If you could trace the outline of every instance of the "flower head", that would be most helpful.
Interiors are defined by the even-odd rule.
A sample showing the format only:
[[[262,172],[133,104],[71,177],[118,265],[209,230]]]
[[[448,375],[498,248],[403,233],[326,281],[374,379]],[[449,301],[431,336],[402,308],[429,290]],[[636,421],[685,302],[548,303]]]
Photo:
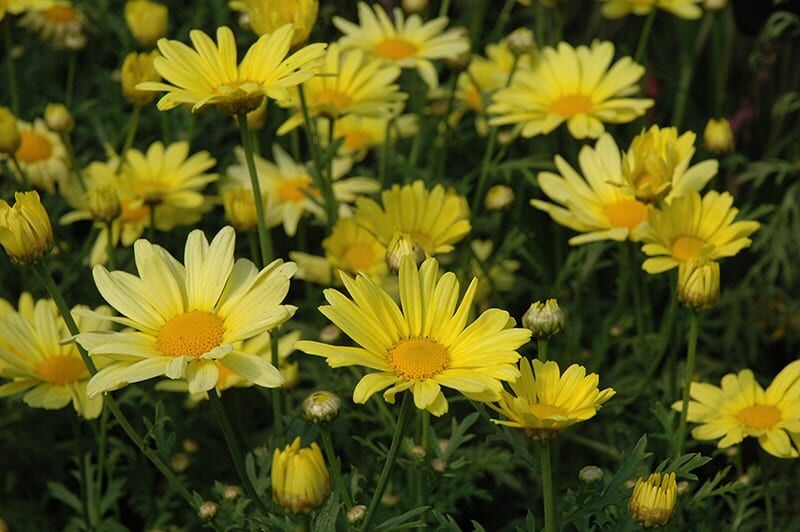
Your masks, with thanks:
[[[317,424],[330,422],[337,417],[341,406],[341,401],[337,395],[328,391],[315,391],[306,397],[302,405],[305,418],[310,421]]]
[[[762,448],[771,455],[781,458],[795,458],[799,456],[800,446],[800,360],[796,360],[785,367],[765,390],[755,379],[752,371],[747,369],[735,374],[731,373],[723,376],[720,387],[711,384],[694,382],[690,385],[690,398],[687,421],[700,424],[692,430],[692,437],[698,440],[719,440],[718,447],[725,448],[739,443],[746,437],[757,438]],[[671,407],[680,412],[682,402],[677,401]]]
[[[282,450],[276,448],[274,452],[271,473],[272,495],[274,500],[285,509],[293,513],[302,514],[308,513],[324,502],[331,492],[331,480],[321,450],[314,441],[309,447],[301,448],[301,440],[299,436]]]
[[[719,119],[709,119],[705,128],[703,138],[703,144],[711,153],[725,153],[733,150],[735,143],[733,132],[729,121],[723,117]]]
[[[41,38],[49,42],[53,48],[58,49],[66,48],[75,50],[84,48],[86,44],[86,37],[83,32],[85,24],[85,16],[70,0],[53,0],[46,3],[34,4],[33,9],[28,9],[19,24],[39,34]]]
[[[331,367],[358,365],[377,370],[363,377],[354,390],[353,398],[356,403],[364,403],[376,392],[386,389],[382,397],[392,404],[397,393],[410,389],[417,409],[425,409],[438,416],[449,410],[441,386],[452,388],[475,400],[497,400],[502,390],[502,381],[513,381],[519,374],[514,364],[519,357],[517,349],[530,338],[530,331],[513,327],[513,321],[507,312],[499,309],[489,309],[468,325],[470,311],[478,282],[474,278],[458,305],[459,284],[454,274],[449,272],[440,277],[438,264],[435,259],[427,259],[418,270],[414,260],[407,256],[402,262],[399,273],[400,306],[370,277],[360,273],[355,279],[343,274],[342,280],[352,299],[332,288],[324,291],[328,303],[319,310],[354,340],[358,347],[334,346],[318,342],[302,341],[295,346],[306,353],[325,357]]]
[[[532,364],[524,358],[519,361],[520,378],[510,384],[514,394],[502,390],[500,401],[492,407],[504,416],[506,420],[493,420],[494,423],[524,429],[533,439],[544,440],[552,438],[569,426],[589,419],[595,416],[600,407],[617,393],[612,389],[607,388],[601,391],[598,387],[599,377],[594,373],[587,375],[585,367],[575,364],[571,365],[561,374],[557,363],[553,361],[543,363],[538,360],[533,360]]]
[[[366,116],[355,114],[348,114],[334,121],[334,128],[333,139],[342,141],[337,154],[343,157],[351,157],[357,160],[362,160],[370,149],[382,147],[396,139],[412,136],[418,132],[417,116],[412,114],[406,114],[398,116],[391,115],[375,116]],[[324,143],[330,137],[329,128],[330,121],[323,117],[319,117],[317,123],[317,129]]]
[[[127,55],[121,68],[121,85],[123,97],[130,103],[138,105],[143,105],[152,101],[155,97],[155,92],[136,89],[138,84],[148,82],[158,82],[161,78],[154,66],[154,60],[160,56],[159,51],[153,51],[148,53],[142,53],[132,52]]]
[[[712,308],[719,296],[720,290],[720,271],[718,263],[704,258],[699,258],[680,263],[677,288],[679,300],[688,307],[696,311]]]
[[[306,42],[316,21],[319,7],[319,0],[234,0],[229,3],[231,9],[247,14],[250,26],[255,33],[259,35],[270,34],[286,24],[292,24],[295,31],[291,43],[294,47]]]
[[[15,203],[12,208],[5,200],[0,200],[0,242],[12,262],[19,264],[30,264],[38,262],[53,246],[53,233],[48,214],[41,202],[37,192],[15,192]]]
[[[49,128],[57,133],[68,133],[75,127],[75,122],[73,117],[69,110],[64,104],[58,103],[48,103],[44,112],[44,121]]]
[[[644,68],[629,57],[621,58],[609,68],[614,55],[613,43],[594,41],[590,47],[582,46],[575,48],[562,41],[557,48],[546,48],[541,51],[540,59],[530,71],[521,71],[515,75],[510,86],[494,93],[489,112],[494,115],[489,124],[498,125],[517,124],[523,136],[528,137],[549,133],[565,122],[572,136],[578,139],[599,137],[604,131],[604,123],[627,123],[644,114],[653,104],[653,100],[633,97],[637,91],[636,83],[644,74]]]
[[[128,0],[125,5],[124,10],[124,18],[129,29],[134,38],[141,46],[148,47],[153,46],[158,40],[166,35],[168,20],[168,10],[167,6],[148,0]]]
[[[629,14],[632,14],[640,16],[649,14],[655,9],[660,9],[671,13],[677,17],[690,20],[699,18],[702,14],[702,8],[697,4],[702,4],[704,0],[600,0],[604,2],[602,10],[603,16],[613,19],[621,18]]]
[[[644,527],[650,527],[663,526],[670,521],[675,512],[677,497],[677,486],[674,473],[653,473],[647,479],[639,478],[636,483],[629,501],[629,510],[634,519]]]
[[[66,149],[59,135],[50,130],[42,119],[37,119],[33,124],[22,121],[17,121],[18,130],[20,135],[20,143],[15,152],[15,157],[18,164],[29,184],[34,187],[39,188],[51,193],[55,191],[56,184],[63,182],[69,174]],[[12,173],[18,181],[23,182],[23,175],[17,171],[16,165],[11,165]]]

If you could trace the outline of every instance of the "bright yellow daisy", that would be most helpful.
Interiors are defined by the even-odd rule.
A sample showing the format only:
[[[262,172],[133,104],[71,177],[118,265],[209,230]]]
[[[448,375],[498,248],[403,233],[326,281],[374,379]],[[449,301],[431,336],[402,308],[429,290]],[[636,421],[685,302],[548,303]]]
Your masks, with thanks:
[[[448,403],[441,390],[442,386],[454,389],[475,400],[490,401],[499,399],[503,381],[512,381],[520,375],[514,363],[520,358],[517,349],[530,339],[530,330],[514,327],[514,321],[505,310],[488,309],[468,326],[469,317],[478,280],[473,278],[459,305],[459,282],[451,271],[440,276],[436,259],[427,259],[418,270],[413,258],[406,256],[402,260],[399,272],[400,307],[371,277],[361,274],[354,279],[343,273],[342,280],[352,299],[332,288],[324,291],[328,304],[318,309],[360,347],[334,346],[319,342],[301,341],[296,344],[297,349],[313,355],[324,356],[331,367],[359,365],[378,371],[364,376],[354,389],[353,401],[364,404],[374,393],[384,389],[383,398],[392,404],[397,393],[410,389],[417,409],[425,409],[438,416],[448,411]]]
[[[318,15],[319,5],[319,0],[231,0],[228,6],[232,9],[246,15],[250,27],[258,35],[270,34],[287,23],[291,23],[295,30],[291,44],[295,46],[302,44],[308,39]]]
[[[67,162],[67,152],[59,135],[49,130],[43,120],[37,118],[33,124],[22,121],[17,121],[17,125],[20,135],[20,144],[15,153],[15,158],[31,186],[53,193],[57,184],[62,184],[69,174],[69,168]],[[16,180],[22,182],[22,177],[17,170],[15,164],[8,164]]]
[[[499,90],[493,96],[489,111],[494,116],[489,123],[493,125],[516,124],[525,138],[551,132],[565,121],[572,136],[578,139],[599,137],[604,131],[604,123],[628,123],[642,115],[654,104],[654,100],[634,97],[638,90],[637,83],[645,73],[644,68],[626,56],[610,66],[614,56],[614,45],[609,42],[594,41],[590,47],[582,46],[575,48],[562,41],[557,48],[542,49],[538,63],[529,71],[523,71],[514,77],[510,86]]]
[[[287,24],[269,35],[262,36],[250,47],[241,63],[237,65],[237,51],[234,36],[230,28],[224,26],[217,29],[217,44],[201,30],[192,30],[189,35],[195,50],[178,41],[163,39],[158,40],[158,47],[163,57],[155,59],[154,65],[157,71],[168,83],[149,82],[138,85],[137,89],[167,92],[157,103],[158,110],[169,110],[181,104],[191,104],[193,113],[207,106],[215,106],[227,113],[255,110],[265,97],[280,100],[288,98],[288,90],[311,78],[318,67],[324,54],[325,44],[317,43],[306,46],[287,57],[294,32],[293,25]]]
[[[0,315],[0,358],[4,362],[0,375],[13,380],[0,386],[0,398],[25,392],[22,400],[32,408],[61,409],[71,403],[76,411],[86,419],[96,418],[102,410],[102,397],[88,398],[87,393],[87,384],[90,375],[74,343],[62,342],[72,336],[52,300],[37,300],[32,310],[20,308],[21,312],[8,312]],[[82,316],[82,311],[89,311],[87,307],[78,306],[72,311],[80,330],[110,330],[111,322],[105,321],[112,315],[109,307],[98,307],[92,316]]]
[[[676,267],[683,262],[701,257],[712,260],[734,256],[743,249],[750,246],[751,241],[748,237],[759,228],[760,224],[754,221],[734,221],[739,211],[733,207],[733,198],[730,194],[711,191],[701,198],[700,193],[692,192],[676,198],[659,208],[651,211],[647,225],[642,229],[643,252],[650,257],[643,263],[643,269],[651,274],[660,273]]]
[[[421,246],[427,255],[447,253],[453,250],[453,245],[462,239],[471,229],[468,210],[464,197],[448,191],[441,185],[437,185],[429,191],[422,180],[417,180],[411,184],[402,186],[395,185],[381,193],[382,206],[370,198],[359,198],[356,202],[356,221],[374,234],[383,245],[387,246],[398,232],[408,235]]]
[[[702,14],[702,9],[700,6],[704,0],[598,0],[604,2],[602,12],[603,16],[613,19],[620,18],[632,14],[641,16],[649,14],[655,9],[660,9],[669,12],[678,17],[686,19],[698,19]]]
[[[438,86],[438,75],[432,61],[438,59],[456,59],[459,55],[468,51],[470,47],[469,39],[455,29],[444,31],[449,21],[447,17],[439,17],[424,23],[419,15],[413,14],[406,19],[402,10],[396,7],[393,12],[394,20],[392,21],[382,6],[376,3],[370,8],[365,2],[359,2],[358,7],[359,25],[339,17],[333,17],[333,24],[345,34],[340,40],[341,45],[347,49],[354,48],[362,50],[388,63],[395,64],[402,68],[415,68],[428,87],[434,88]]]
[[[259,271],[253,263],[244,259],[234,260],[235,231],[229,226],[222,229],[209,244],[201,230],[192,231],[187,240],[183,265],[165,250],[145,240],[138,240],[133,246],[139,277],[120,271],[110,272],[100,265],[92,270],[100,295],[123,316],[105,319],[127,326],[128,330],[113,333],[93,332],[82,333],[75,338],[93,357],[104,356],[112,360],[111,364],[101,370],[90,380],[87,391],[91,396],[159,376],[186,380],[191,393],[207,392],[218,384],[220,372],[217,363],[244,379],[263,387],[276,387],[284,383],[279,371],[263,358],[235,349],[240,343],[278,327],[294,314],[296,307],[283,304],[295,266],[278,259]]]
[[[752,370],[743,370],[736,374],[731,373],[723,376],[720,387],[705,383],[693,382],[690,387],[690,395],[693,400],[689,401],[688,421],[700,424],[692,430],[692,437],[698,440],[719,440],[718,447],[723,448],[737,444],[747,437],[757,438],[762,448],[771,455],[781,458],[798,458],[800,449],[800,360],[796,360],[785,367],[765,390],[755,379]],[[677,401],[671,406],[675,410],[681,411],[681,402]]]
[[[400,74],[400,69],[391,65],[385,65],[380,61],[369,57],[359,50],[343,51],[339,45],[334,43],[326,51],[324,64],[318,75],[303,83],[302,87],[309,117],[321,116],[336,119],[350,115],[382,117],[396,114],[402,107],[407,95],[401,91],[395,82]],[[292,108],[294,112],[278,130],[278,134],[282,135],[302,124],[304,120],[299,93],[279,103],[283,106]]]
[[[491,420],[495,423],[523,429],[528,435],[537,440],[546,440],[555,436],[567,427],[594,417],[603,404],[616,394],[612,388],[599,389],[599,376],[594,373],[587,375],[584,367],[573,363],[561,374],[558,364],[553,361],[542,362],[534,359],[532,365],[525,357],[519,361],[520,378],[510,384],[514,394],[502,390],[500,402],[491,406],[506,418],[505,420]]]
[[[86,22],[86,18],[83,14],[70,0],[53,0],[47,3],[50,7],[44,7],[44,3],[30,7],[20,21],[20,25],[38,33],[42,39],[48,41],[55,49],[66,48],[76,50],[86,47],[87,39],[83,32]]]
[[[389,143],[397,139],[416,135],[418,131],[418,117],[414,114],[406,114],[398,116],[370,116],[348,115],[334,121],[334,140],[342,140],[337,155],[341,157],[351,157],[357,160],[363,159],[369,150],[385,146],[388,138]],[[329,121],[324,118],[317,118],[317,128],[323,144],[327,144],[329,137]]]

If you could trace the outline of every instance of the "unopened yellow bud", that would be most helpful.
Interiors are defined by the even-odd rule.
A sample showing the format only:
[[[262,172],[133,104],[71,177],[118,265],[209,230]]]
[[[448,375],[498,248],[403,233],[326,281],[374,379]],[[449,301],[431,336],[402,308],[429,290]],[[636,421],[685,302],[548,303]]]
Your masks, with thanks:
[[[123,63],[121,71],[121,78],[122,92],[124,97],[129,103],[143,105],[152,101],[155,97],[156,93],[152,91],[142,91],[135,88],[139,83],[148,82],[156,82],[160,80],[160,76],[155,69],[153,63],[155,58],[159,57],[159,51],[154,51],[149,53],[139,53],[133,52],[127,55]]]
[[[51,103],[46,106],[44,113],[44,120],[46,124],[51,130],[62,134],[69,133],[74,127],[75,123],[74,119],[69,110],[65,105],[58,103]]]
[[[549,299],[545,302],[537,301],[532,304],[523,316],[522,321],[523,326],[531,330],[533,339],[546,339],[560,332],[564,323],[564,315],[555,299]]]
[[[639,478],[634,487],[629,503],[629,509],[634,519],[644,527],[650,527],[663,526],[670,521],[675,511],[677,495],[677,486],[674,473],[667,474],[653,473],[648,479]]]
[[[428,4],[428,0],[402,0],[401,6],[404,11],[408,13],[417,13],[421,12],[426,8]]]
[[[485,199],[485,205],[488,210],[500,211],[504,209],[512,203],[515,197],[513,189],[505,185],[495,185],[488,189]]]
[[[720,273],[719,264],[713,261],[701,258],[680,263],[677,288],[679,301],[696,312],[711,308],[716,302],[720,293]]]
[[[257,213],[252,190],[242,187],[225,189],[222,193],[222,197],[225,215],[225,217],[233,226],[237,231],[244,232],[250,231],[257,227]]]
[[[520,27],[515,30],[506,37],[507,42],[511,51],[516,55],[520,55],[533,52],[536,47],[536,43],[533,32],[529,29],[524,27]]]
[[[15,153],[21,143],[21,136],[18,128],[16,116],[6,107],[0,107],[0,153],[11,154]]]
[[[168,7],[149,0],[131,0],[126,3],[124,10],[124,17],[127,25],[131,33],[135,39],[141,46],[146,47],[154,45],[158,40],[166,35],[168,20]]]
[[[316,21],[319,7],[319,0],[237,0],[230,2],[231,8],[247,13],[249,24],[253,31],[259,35],[270,34],[279,28],[287,24],[292,24],[295,30],[292,40],[292,46],[300,45],[307,40]]]
[[[284,363],[280,364],[279,370],[284,379],[281,389],[288,390],[293,389],[299,382],[299,364],[295,361],[290,363]]]
[[[37,192],[15,192],[15,203],[12,208],[5,200],[0,200],[0,243],[5,249],[11,261],[17,264],[32,264],[37,262],[53,247],[53,234],[50,220]]]
[[[724,153],[734,150],[734,136],[729,122],[724,118],[720,119],[710,119],[705,127],[703,139],[704,146],[710,151],[714,153]]]
[[[399,271],[402,258],[407,255],[412,257],[418,266],[422,264],[426,257],[423,249],[408,233],[396,232],[387,248],[386,257],[386,262],[390,270],[394,272]]]
[[[310,394],[303,402],[303,410],[305,418],[314,423],[326,423],[331,421],[337,417],[341,406],[341,401],[337,395],[328,391],[317,391]]]
[[[212,501],[206,500],[199,506],[198,511],[198,515],[201,519],[206,520],[212,519],[216,516],[218,509],[218,505]]]
[[[312,443],[310,447],[301,449],[301,440],[298,436],[291,445],[287,445],[283,450],[275,449],[273,457],[271,475],[272,493],[273,499],[285,509],[293,513],[304,514],[319,506],[329,495],[331,491],[331,480],[320,449],[316,443]]]
[[[121,211],[121,207],[116,188],[110,184],[99,184],[90,188],[87,192],[87,201],[90,212],[94,220],[102,222],[108,222],[118,217]]]

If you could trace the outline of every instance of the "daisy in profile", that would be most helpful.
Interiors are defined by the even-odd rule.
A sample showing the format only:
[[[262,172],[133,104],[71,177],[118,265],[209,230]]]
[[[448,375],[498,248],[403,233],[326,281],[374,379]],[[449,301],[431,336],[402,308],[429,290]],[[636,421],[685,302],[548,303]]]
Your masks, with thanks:
[[[650,14],[655,9],[661,9],[681,18],[690,20],[700,18],[703,12],[701,6],[704,0],[599,0],[603,2],[602,13],[606,18],[614,19],[624,17],[630,14],[641,16]]]
[[[348,115],[335,121],[333,136],[334,140],[342,139],[337,155],[344,157],[351,157],[357,160],[363,159],[369,150],[382,147],[396,139],[409,137],[418,134],[418,117],[414,114],[405,114],[398,116],[370,116]],[[323,143],[327,143],[330,136],[329,129],[330,123],[327,119],[319,118],[317,122],[317,129]]]
[[[394,20],[391,20],[382,6],[376,3],[370,8],[365,2],[359,2],[358,7],[359,25],[339,17],[333,17],[333,24],[345,35],[339,41],[345,49],[356,48],[379,58],[386,63],[395,64],[402,68],[414,68],[430,89],[438,86],[438,75],[432,61],[438,59],[455,59],[460,55],[468,51],[470,47],[469,39],[457,30],[445,30],[449,21],[447,17],[439,17],[424,23],[420,16],[415,14],[409,16],[407,21],[402,10],[397,7],[393,12]]]
[[[700,424],[692,430],[692,437],[698,440],[719,440],[718,447],[725,448],[739,443],[746,437],[757,438],[762,449],[774,456],[781,458],[798,458],[800,449],[800,359],[785,367],[765,390],[755,379],[752,370],[743,370],[736,374],[731,373],[723,376],[720,387],[711,384],[694,382],[690,386],[688,421]],[[682,406],[680,400],[671,405],[674,410],[680,411]]]
[[[120,271],[110,272],[100,265],[93,269],[94,280],[102,296],[122,316],[104,318],[129,328],[120,332],[83,332],[75,338],[93,357],[104,356],[112,362],[91,378],[87,390],[91,397],[126,385],[160,376],[185,380],[190,393],[208,392],[218,384],[220,373],[218,364],[245,380],[264,387],[277,387],[284,383],[279,370],[263,358],[237,349],[243,342],[280,326],[294,314],[296,307],[281,304],[288,291],[290,279],[295,270],[294,264],[276,260],[260,271],[249,260],[241,259],[234,262],[235,231],[226,226],[209,243],[201,230],[192,231],[187,240],[183,265],[163,249],[145,240],[137,240],[134,251],[139,277]]]
[[[249,112],[257,108],[265,97],[280,100],[288,98],[290,89],[311,78],[316,71],[324,54],[325,44],[317,43],[305,46],[287,57],[294,32],[293,24],[286,24],[269,35],[263,35],[250,47],[241,63],[237,65],[237,50],[234,36],[230,28],[224,26],[217,29],[217,44],[201,30],[191,30],[190,35],[194,50],[179,41],[163,39],[158,40],[158,47],[163,57],[157,58],[154,63],[155,69],[167,83],[149,82],[138,84],[137,89],[165,92],[157,104],[159,110],[165,111],[182,104],[190,104],[193,113],[211,105],[227,113]]]
[[[572,136],[577,139],[598,138],[604,131],[604,123],[628,123],[641,116],[654,104],[654,100],[634,97],[638,91],[637,83],[645,73],[645,69],[627,56],[611,65],[614,55],[614,45],[609,42],[594,41],[590,47],[582,46],[575,48],[562,41],[557,48],[548,47],[542,50],[537,63],[532,70],[519,72],[514,78],[510,86],[499,90],[493,96],[488,112],[494,116],[490,121],[491,125],[516,125],[524,137],[548,134],[565,122]]]
[[[0,376],[10,378],[10,382],[0,385],[0,397],[4,397],[24,393],[23,401],[32,408],[61,409],[70,404],[85,419],[97,418],[102,409],[102,397],[88,398],[87,385],[90,375],[74,343],[61,343],[71,336],[57,309],[51,300],[39,299],[31,309],[32,299],[28,297],[24,303],[20,300],[20,312],[9,311],[0,314],[0,358],[3,362]],[[81,315],[89,308],[77,306],[71,311],[80,330],[110,330],[111,322],[106,320],[112,315],[109,307],[98,307],[91,316]],[[100,367],[103,361],[98,360]]]
[[[302,84],[303,91],[309,117],[320,116],[333,119],[354,115],[361,116],[384,117],[396,114],[402,107],[407,96],[395,82],[400,74],[400,69],[369,57],[359,50],[346,52],[337,44],[331,44],[325,54],[324,65],[320,70],[319,74]],[[287,133],[303,123],[304,119],[299,94],[294,93],[287,99],[278,103],[283,106],[292,108],[294,112],[278,130],[279,136]]]
[[[513,327],[513,320],[505,310],[488,309],[470,324],[469,317],[478,280],[473,279],[459,304],[459,282],[451,271],[440,276],[437,260],[428,258],[418,269],[413,259],[407,256],[402,259],[399,272],[400,305],[369,276],[360,274],[354,279],[343,273],[342,280],[352,300],[333,288],[324,291],[328,303],[319,310],[356,343],[357,347],[335,346],[313,341],[299,341],[296,348],[307,353],[325,357],[330,367],[361,366],[378,371],[365,375],[354,388],[353,401],[363,404],[376,392],[384,390],[383,398],[393,404],[397,393],[409,390],[418,409],[424,409],[438,416],[447,412],[448,404],[441,387],[452,388],[475,400],[490,401],[499,399],[503,383],[514,380],[520,375],[514,363],[520,358],[517,349],[529,340],[530,330]]]
[[[38,33],[42,39],[47,41],[56,49],[66,48],[75,50],[85,48],[87,39],[83,32],[86,22],[86,18],[83,14],[70,0],[51,0],[47,2],[28,2],[33,7],[28,9],[20,21],[20,25]]]
[[[757,221],[734,221],[739,211],[733,207],[733,198],[730,194],[711,191],[701,198],[700,193],[692,192],[676,198],[650,213],[647,226],[643,228],[642,237],[644,244],[642,250],[649,258],[644,261],[642,269],[652,274],[660,273],[676,267],[681,263],[700,257],[712,260],[735,256],[743,249],[750,246],[751,241],[748,237],[761,226]]]
[[[33,124],[22,121],[17,121],[17,125],[20,135],[20,144],[15,153],[16,161],[31,186],[53,193],[57,184],[62,184],[69,174],[69,168],[67,162],[67,152],[59,135],[49,130],[42,119],[37,119]],[[22,182],[23,177],[17,170],[16,165],[10,164],[9,166],[13,174],[18,181]]]
[[[356,221],[376,236],[383,245],[387,246],[398,233],[408,235],[411,239],[419,244],[428,256],[451,252],[454,244],[461,240],[470,230],[469,214],[464,197],[448,191],[441,185],[436,185],[432,190],[427,189],[423,181],[417,180],[411,184],[402,186],[395,185],[381,193],[382,206],[370,198],[359,198],[356,202]]]
[[[282,224],[287,235],[294,236],[301,218],[307,212],[321,220],[325,219],[325,210],[318,201],[321,197],[321,192],[313,183],[313,179],[306,165],[297,162],[276,143],[273,147],[274,163],[255,155],[256,170],[267,204],[266,222],[269,227],[275,227]],[[351,170],[352,162],[346,159],[335,159],[333,163],[333,194],[338,203],[352,203],[359,195],[378,192],[379,186],[375,180],[363,177],[341,178]],[[249,179],[243,151],[237,147],[234,152],[239,164],[230,167],[227,172],[230,179],[245,186]]]

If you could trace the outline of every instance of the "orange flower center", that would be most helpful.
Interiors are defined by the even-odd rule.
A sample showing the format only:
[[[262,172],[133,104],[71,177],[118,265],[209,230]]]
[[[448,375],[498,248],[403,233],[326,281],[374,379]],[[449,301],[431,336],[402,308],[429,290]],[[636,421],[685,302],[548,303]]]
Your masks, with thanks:
[[[593,106],[591,99],[583,94],[571,94],[559,98],[553,101],[550,105],[550,112],[560,115],[566,118],[570,118],[576,115],[585,113],[591,110]]]
[[[776,406],[757,404],[743,409],[737,414],[737,418],[745,425],[750,428],[760,430],[770,429],[781,420],[781,412]]]
[[[278,190],[278,196],[281,200],[295,202],[305,200],[307,199],[307,195],[318,196],[320,195],[319,191],[314,188],[309,186],[311,181],[310,177],[303,177],[295,179],[289,180],[282,182]]]
[[[372,249],[370,246],[363,244],[355,244],[348,246],[344,252],[344,258],[350,267],[351,272],[356,272],[364,270],[370,267],[375,262],[375,257]]]
[[[217,361],[216,364],[218,371],[218,378],[217,382],[216,387],[220,389],[224,389],[228,386],[230,379],[236,375],[230,370]]]
[[[481,111],[483,108],[483,104],[482,97],[480,91],[476,89],[473,89],[468,91],[465,97],[465,101],[468,106],[472,109],[476,111]]]
[[[149,214],[149,208],[145,203],[137,207],[131,207],[131,204],[121,203],[121,215],[124,220],[132,222],[136,222],[145,219]]]
[[[409,338],[401,340],[387,351],[387,361],[398,376],[407,379],[424,379],[432,377],[446,369],[449,364],[449,354],[446,348],[434,340],[426,337],[420,338]]]
[[[419,48],[414,44],[404,39],[394,38],[390,38],[378,43],[375,47],[376,53],[385,58],[393,60],[401,60],[416,54]]]
[[[567,417],[567,412],[563,408],[556,406],[545,404],[533,404],[529,405],[530,412],[536,417],[542,419],[543,419],[555,416]]]
[[[44,136],[34,131],[24,131],[21,135],[21,141],[15,155],[18,161],[30,164],[50,158],[53,151],[53,147],[49,140]]]
[[[359,150],[367,146],[372,140],[372,135],[366,131],[360,130],[352,130],[345,133],[343,142],[345,147],[354,150]]]
[[[82,359],[76,356],[64,355],[59,355],[40,361],[36,366],[36,372],[43,380],[56,385],[64,385],[73,383],[79,380],[87,374],[87,369]]]
[[[72,8],[68,6],[64,6],[56,5],[42,12],[42,15],[51,22],[64,23],[72,22],[78,18],[77,12]]]
[[[634,199],[625,199],[610,204],[605,207],[605,212],[612,226],[616,228],[623,228],[633,229],[646,220],[648,216],[648,209],[646,205]]]
[[[337,112],[341,112],[347,109],[352,102],[352,98],[348,94],[334,90],[322,90],[317,95],[317,101],[320,106],[324,107],[331,108]]]
[[[187,356],[198,357],[210,351],[222,343],[224,331],[224,322],[216,315],[203,311],[194,310],[183,314],[178,315],[172,318],[163,325],[158,333],[156,341],[156,348],[162,353],[169,356]]]
[[[694,236],[686,235],[677,238],[672,245],[672,255],[677,259],[682,262],[697,258],[701,255],[706,244],[705,240]]]

